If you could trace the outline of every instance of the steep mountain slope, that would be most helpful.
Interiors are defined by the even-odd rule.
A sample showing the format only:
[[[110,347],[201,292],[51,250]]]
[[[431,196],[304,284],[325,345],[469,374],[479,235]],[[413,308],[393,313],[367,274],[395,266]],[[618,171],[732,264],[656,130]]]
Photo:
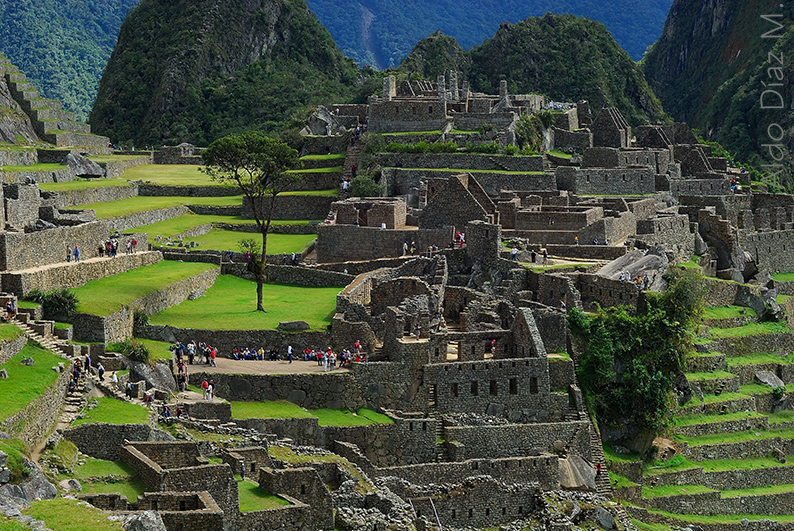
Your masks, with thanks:
[[[431,79],[448,68],[462,71],[474,90],[497,94],[500,80],[507,79],[512,93],[542,93],[556,100],[575,101],[586,98],[595,112],[605,105],[617,106],[632,124],[662,121],[667,119],[661,106],[634,61],[618,45],[602,24],[570,15],[548,15],[538,18],[530,18],[516,24],[502,24],[494,36],[468,52],[463,51],[454,39],[437,33],[419,43],[399,67],[399,71],[417,73]]]
[[[309,0],[309,6],[328,29],[345,54],[364,64],[370,64],[382,68],[398,65],[418,40],[438,29],[457,39],[465,49],[470,49],[492,35],[503,21],[515,22],[530,16],[541,16],[546,13],[570,13],[600,21],[612,32],[618,42],[636,59],[640,59],[645,49],[658,38],[672,0],[617,0],[610,2],[591,0],[436,0]]]
[[[132,141],[137,144],[188,141],[204,144],[222,135],[243,129],[276,130],[298,109],[307,104],[348,98],[358,82],[357,71],[351,60],[345,58],[302,0],[265,0],[240,3],[223,0],[142,0],[124,22],[114,51],[103,76],[91,118],[94,129],[118,142]]]
[[[115,44],[119,28],[127,13],[138,0],[9,0],[0,2],[0,50],[19,67],[46,97],[61,101],[66,109],[76,113],[78,120],[85,120],[93,104],[100,78]]]
[[[792,124],[791,112],[794,107],[789,99],[784,110],[760,110],[759,97],[764,88],[761,82],[772,83],[781,82],[790,87],[794,79],[791,74],[792,26],[794,4],[770,0],[747,2],[743,0],[676,0],[672,7],[662,36],[649,52],[643,62],[646,77],[668,112],[677,119],[686,121],[703,132],[707,138],[718,140],[741,159],[759,165],[770,159],[761,156],[762,144],[770,143],[765,131],[772,121],[783,121],[781,125]],[[766,68],[782,66],[775,61],[769,62],[773,45],[788,65],[789,74],[783,80],[769,79]],[[776,32],[784,37],[779,39],[761,38],[764,33],[775,29],[775,25],[760,17],[765,14],[782,14],[779,20],[788,30]],[[791,131],[785,140],[791,145]]]

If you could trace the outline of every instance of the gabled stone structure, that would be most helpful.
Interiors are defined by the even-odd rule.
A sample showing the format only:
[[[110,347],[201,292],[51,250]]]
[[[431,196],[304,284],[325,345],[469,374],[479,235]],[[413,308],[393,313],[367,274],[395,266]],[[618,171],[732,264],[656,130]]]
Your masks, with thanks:
[[[464,173],[450,176],[444,184],[440,185],[426,181],[422,181],[422,190],[421,195],[425,203],[418,217],[418,224],[421,229],[440,228],[446,226],[454,226],[459,230],[472,220],[480,220],[492,223],[498,223],[498,212],[494,204],[471,173]]]

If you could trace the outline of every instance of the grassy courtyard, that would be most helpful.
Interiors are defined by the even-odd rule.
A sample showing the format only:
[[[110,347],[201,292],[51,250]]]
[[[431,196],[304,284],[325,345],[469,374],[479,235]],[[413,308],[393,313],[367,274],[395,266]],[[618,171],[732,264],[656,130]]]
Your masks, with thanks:
[[[152,242],[155,236],[159,235],[164,238],[171,237],[184,233],[186,231],[202,225],[220,223],[234,225],[247,225],[254,226],[256,222],[252,219],[244,219],[240,216],[201,215],[189,212],[181,216],[152,224],[129,229],[134,232],[143,232],[148,233]],[[312,221],[322,221],[320,220],[273,220],[271,226],[292,225],[307,225]],[[260,233],[256,232],[247,234],[256,236]]]
[[[235,231],[218,228],[214,228],[205,235],[183,239],[187,242],[195,242],[199,245],[194,250],[214,250],[221,251],[232,250],[239,253],[241,241],[252,239],[261,244],[261,234]],[[317,237],[313,234],[268,234],[267,254],[300,253]]]
[[[0,394],[0,421],[5,420],[21,411],[40,395],[58,379],[58,373],[52,370],[52,367],[62,362],[68,367],[69,361],[59,357],[35,343],[29,341],[26,346],[16,355],[0,367],[0,369],[6,369],[9,378],[3,381]],[[31,367],[21,364],[22,360],[29,357],[33,358],[34,363]]]
[[[141,180],[150,182],[158,185],[177,186],[233,186],[213,180],[207,175],[199,171],[202,166],[196,165],[178,164],[172,165],[162,164],[141,165],[131,168],[125,171],[124,178],[133,181]]]
[[[327,409],[327,408],[307,410],[291,402],[284,400],[276,401],[265,401],[249,402],[237,401],[231,402],[232,412],[232,417],[237,419],[260,418],[318,418],[320,426],[355,426],[379,424],[393,424],[392,418],[367,408],[361,408],[355,413],[346,409]]]
[[[85,413],[85,417],[76,419],[72,424],[76,426],[82,424],[102,422],[110,424],[146,424],[148,420],[148,410],[141,406],[109,397],[100,397],[94,401],[97,405],[92,409],[88,409]]]
[[[126,187],[133,186],[124,179],[90,179],[76,178],[75,180],[66,182],[48,183],[42,183],[39,185],[40,189],[48,191],[60,193],[81,190],[100,188]]]
[[[127,305],[153,292],[211,269],[216,266],[204,263],[187,263],[171,261],[162,261],[152,265],[143,267],[113,276],[91,281],[84,285],[73,290],[79,301],[78,312],[105,316],[120,310],[122,306]]]
[[[139,196],[119,201],[112,201],[75,206],[74,209],[94,209],[97,219],[107,219],[126,216],[137,213],[169,208],[176,206],[186,205],[229,206],[242,207],[242,195],[234,196],[208,197],[162,196]]]
[[[122,521],[109,519],[110,513],[95,508],[85,503],[75,499],[58,498],[54,500],[33,501],[29,508],[22,511],[24,515],[30,516],[36,519],[45,521],[49,528],[61,531],[123,531]],[[30,529],[28,526],[23,529]]]
[[[266,284],[263,291],[265,313],[256,312],[256,282],[229,275],[221,275],[212,287],[207,290],[204,296],[194,300],[189,300],[151,316],[150,323],[158,325],[171,325],[176,327],[212,330],[242,330],[275,329],[280,321],[297,320],[307,321],[312,330],[324,330],[331,322],[336,306],[336,296],[342,287],[319,288],[274,284]]]

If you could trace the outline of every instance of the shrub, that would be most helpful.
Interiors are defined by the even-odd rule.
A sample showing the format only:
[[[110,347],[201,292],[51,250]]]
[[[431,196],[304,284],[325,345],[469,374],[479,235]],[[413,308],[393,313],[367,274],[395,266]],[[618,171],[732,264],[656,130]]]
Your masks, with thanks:
[[[139,309],[135,309],[133,317],[133,322],[134,330],[145,326],[149,324],[149,315],[145,312]]]
[[[63,317],[72,317],[76,312],[79,302],[75,294],[69,290],[65,289],[57,290],[45,293],[37,289],[33,289],[22,299],[42,304],[44,314],[46,318]]]
[[[490,132],[496,131],[496,127],[491,123],[486,123],[481,126],[477,129],[477,133],[482,134],[484,134]]]
[[[126,339],[125,341],[116,343],[110,343],[108,346],[108,351],[119,352],[133,361],[147,363],[149,360],[150,353],[148,349],[144,344],[139,342],[134,338],[130,339]]]
[[[38,289],[33,289],[26,294],[23,298],[23,300],[39,303],[39,304],[43,303],[46,297],[45,293]]]
[[[352,196],[359,197],[379,197],[385,192],[386,186],[376,183],[373,178],[367,175],[359,175],[351,180],[350,183],[349,190]]]
[[[772,388],[772,394],[773,396],[776,400],[780,400],[784,395],[786,391],[786,389],[785,384],[784,386],[780,386]]]
[[[506,146],[505,147],[505,154],[508,155],[512,156],[516,155],[519,151],[519,147],[514,145],[508,145]]]
[[[500,147],[498,143],[494,142],[483,144],[477,145],[472,142],[467,142],[466,147],[466,151],[473,153],[496,154],[500,153]]]

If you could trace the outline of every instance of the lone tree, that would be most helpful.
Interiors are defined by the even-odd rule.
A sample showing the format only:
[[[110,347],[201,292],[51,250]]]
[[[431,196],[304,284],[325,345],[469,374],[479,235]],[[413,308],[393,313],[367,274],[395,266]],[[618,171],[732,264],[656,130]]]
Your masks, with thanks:
[[[267,238],[273,215],[277,195],[290,189],[301,177],[297,174],[290,174],[286,171],[299,167],[299,153],[283,142],[255,133],[249,133],[227,136],[214,141],[202,154],[204,165],[202,171],[214,180],[235,184],[242,192],[249,204],[262,239],[261,257],[254,260],[254,271],[257,282],[257,311],[265,311],[263,307],[263,285],[265,281],[265,273],[267,250]]]

